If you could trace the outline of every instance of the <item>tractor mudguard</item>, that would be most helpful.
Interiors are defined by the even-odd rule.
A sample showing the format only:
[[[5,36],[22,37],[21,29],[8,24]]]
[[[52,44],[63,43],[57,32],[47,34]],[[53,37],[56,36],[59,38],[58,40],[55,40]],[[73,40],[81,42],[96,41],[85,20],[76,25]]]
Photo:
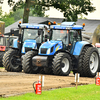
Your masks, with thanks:
[[[81,53],[84,46],[88,45],[92,47],[92,46],[89,42],[83,41],[78,41],[80,42],[76,42],[75,47],[73,49],[75,50],[71,50],[71,52],[74,56],[75,55],[79,56]]]

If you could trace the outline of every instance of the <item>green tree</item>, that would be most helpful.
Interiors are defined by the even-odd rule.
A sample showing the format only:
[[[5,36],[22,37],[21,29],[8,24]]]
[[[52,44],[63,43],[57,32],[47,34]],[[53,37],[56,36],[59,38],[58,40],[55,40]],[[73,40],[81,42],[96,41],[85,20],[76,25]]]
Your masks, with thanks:
[[[35,16],[40,17],[44,17],[46,15],[44,14],[45,12],[43,9],[41,12],[42,6],[36,5],[34,5],[30,7],[30,11],[29,15],[32,16],[33,16],[37,17]]]
[[[18,9],[18,10],[14,12],[10,12],[10,17],[13,17],[15,21],[17,21],[21,19],[22,18],[23,18],[24,9]]]
[[[64,16],[67,20],[68,21],[77,21],[78,17],[79,14],[83,14],[88,15],[88,12],[91,12],[95,10],[95,7],[93,7],[91,2],[89,1],[91,0],[26,0],[24,3],[22,0],[18,0],[20,1],[18,3],[14,3],[14,1],[12,0],[8,0],[9,5],[13,6],[13,9],[17,9],[24,6],[24,11],[23,22],[28,22],[28,18],[31,4],[32,5],[37,5],[41,6],[42,10],[41,8],[41,11],[47,10],[50,8],[48,7],[53,7],[57,9],[61,12],[63,12]]]
[[[37,1],[36,3],[45,7],[52,7],[52,6],[62,12],[63,12],[64,16],[67,20],[68,21],[77,21],[78,17],[78,15],[83,14],[88,15],[88,12],[92,12],[95,11],[95,7],[93,7],[91,2],[89,1],[91,0],[40,0],[42,1]]]
[[[5,13],[4,15],[3,12],[0,6],[0,21],[4,21],[5,23],[5,27],[6,27],[11,24],[15,22],[14,18],[10,16],[10,14]]]
[[[13,11],[17,11],[19,9],[24,8],[23,19],[23,23],[27,23],[28,21],[28,19],[29,15],[34,16],[36,16],[43,17],[45,12],[43,11],[45,10],[43,10],[41,5],[35,5],[31,4],[31,0],[27,0],[24,2],[21,0],[16,3],[12,0],[8,0],[8,4],[11,6],[13,6]],[[30,12],[30,13],[29,14],[29,12]]]
[[[2,7],[0,7],[0,18],[2,14]]]

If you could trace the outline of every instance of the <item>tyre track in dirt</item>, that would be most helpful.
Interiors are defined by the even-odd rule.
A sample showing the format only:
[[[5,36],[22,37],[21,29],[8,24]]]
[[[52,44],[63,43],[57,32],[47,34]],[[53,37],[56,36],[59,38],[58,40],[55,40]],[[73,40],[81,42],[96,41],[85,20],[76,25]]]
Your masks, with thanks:
[[[34,92],[33,86],[33,82],[38,81],[40,74],[27,74],[20,72],[6,72],[6,71],[2,69],[2,71],[0,73],[0,95],[10,96],[17,95],[30,92]],[[73,74],[68,75],[70,76],[64,76],[48,75],[44,75],[45,79],[44,80],[44,85],[43,90],[48,90],[58,88],[71,87],[75,86],[75,78]],[[79,83],[80,85],[89,84],[94,84],[95,82],[95,78],[80,77],[80,81]]]

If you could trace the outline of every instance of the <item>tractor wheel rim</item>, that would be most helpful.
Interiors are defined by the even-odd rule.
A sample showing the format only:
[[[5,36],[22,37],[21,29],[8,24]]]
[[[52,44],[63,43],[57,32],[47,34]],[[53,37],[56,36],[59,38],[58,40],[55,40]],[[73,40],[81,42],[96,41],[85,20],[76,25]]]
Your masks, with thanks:
[[[98,56],[96,52],[93,52],[90,57],[90,70],[92,73],[96,73],[98,68],[98,60],[99,60]]]
[[[64,65],[62,68],[62,70],[65,74],[69,69],[69,60],[66,58],[65,57],[62,61],[62,62]]]

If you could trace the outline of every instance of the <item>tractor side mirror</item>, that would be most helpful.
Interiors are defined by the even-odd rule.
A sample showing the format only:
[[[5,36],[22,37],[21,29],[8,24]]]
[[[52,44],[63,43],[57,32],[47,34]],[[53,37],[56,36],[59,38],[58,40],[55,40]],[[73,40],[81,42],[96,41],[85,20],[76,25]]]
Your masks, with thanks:
[[[77,35],[77,32],[74,32],[73,35],[73,37],[77,37],[78,33]]]
[[[14,29],[11,29],[10,31],[11,35],[14,34]]]
[[[47,36],[49,35],[45,35],[45,38],[49,37]]]
[[[38,36],[42,34],[42,30],[38,30]]]

